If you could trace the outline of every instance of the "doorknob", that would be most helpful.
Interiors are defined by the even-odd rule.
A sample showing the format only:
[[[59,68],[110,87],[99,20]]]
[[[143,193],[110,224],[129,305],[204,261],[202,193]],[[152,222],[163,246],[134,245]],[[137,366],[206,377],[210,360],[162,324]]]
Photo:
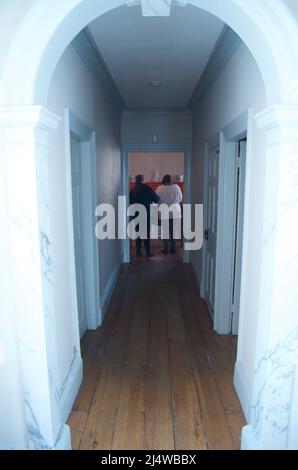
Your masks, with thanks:
[[[205,230],[204,233],[204,237],[208,242],[209,237],[209,233],[208,230]]]

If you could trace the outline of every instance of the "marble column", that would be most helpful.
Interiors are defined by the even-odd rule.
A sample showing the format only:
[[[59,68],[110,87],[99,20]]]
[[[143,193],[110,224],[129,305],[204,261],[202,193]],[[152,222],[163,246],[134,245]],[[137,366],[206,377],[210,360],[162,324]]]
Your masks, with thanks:
[[[58,398],[52,374],[58,359],[57,355],[54,307],[54,294],[52,272],[50,214],[48,183],[48,134],[56,128],[59,118],[41,106],[26,106],[14,108],[0,108],[1,147],[5,149],[2,158],[6,159],[12,259],[13,281],[11,288],[14,296],[16,313],[17,335],[21,368],[21,378],[28,444],[30,449],[51,449],[70,448],[70,429],[62,422]]]
[[[264,226],[262,232],[262,259],[255,262],[261,262],[261,296],[259,304],[256,360],[253,384],[253,400],[251,414],[251,423],[242,430],[242,449],[287,449],[289,426],[294,412],[292,403],[293,389],[298,384],[294,379],[298,348],[298,278],[298,106],[292,106],[271,106],[255,116],[257,126],[265,131],[266,137],[266,168],[264,212]],[[296,445],[298,449],[298,437]]]

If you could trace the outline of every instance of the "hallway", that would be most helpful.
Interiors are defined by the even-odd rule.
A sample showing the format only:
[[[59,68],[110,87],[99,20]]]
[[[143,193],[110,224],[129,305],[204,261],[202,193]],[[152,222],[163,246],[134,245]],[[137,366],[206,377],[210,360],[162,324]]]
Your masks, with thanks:
[[[151,260],[142,259],[123,266],[121,275],[110,304],[103,326],[95,332],[88,331],[82,339],[82,352],[84,363],[84,380],[69,420],[71,428],[73,449],[238,449],[240,445],[240,432],[245,423],[232,381],[236,352],[236,337],[220,336],[213,332],[209,315],[203,301],[199,298],[191,265],[184,264],[175,256],[162,257],[157,255]]]

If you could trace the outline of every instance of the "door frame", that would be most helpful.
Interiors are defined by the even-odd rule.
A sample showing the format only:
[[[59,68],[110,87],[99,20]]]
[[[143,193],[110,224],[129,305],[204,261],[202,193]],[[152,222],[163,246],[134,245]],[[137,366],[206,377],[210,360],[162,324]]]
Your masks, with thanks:
[[[122,176],[122,194],[126,196],[127,204],[128,207],[129,195],[128,172],[128,153],[138,152],[159,153],[163,152],[176,153],[174,152],[184,153],[184,192],[183,203],[190,203],[190,174],[192,154],[192,148],[191,144],[177,144],[169,145],[147,144],[129,144],[122,146],[122,160],[121,158],[122,166],[121,170]],[[130,246],[128,237],[123,240],[122,257],[123,263],[130,263]],[[184,263],[189,262],[189,251],[183,250],[183,255],[182,259]],[[126,214],[123,221],[124,232],[126,234],[127,220]]]
[[[204,143],[204,204],[203,219],[204,231],[207,227],[208,223],[208,210],[206,206],[208,199],[208,166],[209,152],[214,149],[218,147],[219,149],[220,141],[220,135],[218,132]],[[200,294],[203,299],[205,299],[206,293],[206,274],[207,252],[207,246],[204,238],[203,244],[202,259],[202,280],[200,288]],[[217,259],[217,252],[216,250],[215,263]],[[216,296],[216,283],[215,285],[215,298]],[[217,275],[215,270],[215,280]],[[217,244],[216,249],[217,251]],[[216,271],[216,264],[215,269]],[[220,166],[219,169],[220,172]]]
[[[232,317],[231,308],[231,298],[233,279],[233,260],[234,238],[235,198],[235,189],[236,151],[237,141],[246,136],[249,143],[251,129],[252,115],[252,110],[248,109],[223,128],[220,133],[219,173],[217,234],[216,257],[215,299],[214,316],[214,329],[220,334],[230,334],[231,330],[231,321]],[[244,206],[244,215],[242,253],[242,260],[237,259],[237,263],[242,263],[242,267],[237,271],[241,274],[243,271],[243,267],[246,263],[245,259],[247,251],[245,247],[246,236],[245,215],[247,211],[247,187],[248,171],[246,171],[245,183]],[[241,317],[242,305],[241,299],[243,296],[243,282],[240,282],[240,294],[239,317]],[[246,162],[249,162],[250,158],[249,153],[251,149],[250,145],[247,145]]]
[[[74,324],[78,326],[78,310],[76,280],[75,255],[73,216],[72,185],[71,166],[71,147],[70,136],[73,135],[81,144],[81,158],[82,184],[86,190],[82,193],[83,231],[83,242],[86,291],[86,309],[87,329],[96,329],[101,323],[102,319],[100,303],[100,295],[99,250],[98,241],[95,236],[95,211],[97,203],[96,160],[96,150],[95,131],[78,118],[69,108],[65,108],[65,127],[66,161],[67,194],[68,220],[68,239],[71,279],[72,303],[72,309],[74,317]],[[77,333],[79,336],[79,329]]]
[[[237,163],[235,179],[235,202],[234,225],[233,261],[233,273],[232,302],[231,335],[238,335],[239,325],[239,306],[240,302],[241,280],[242,257],[243,241],[244,206],[245,187],[246,165],[247,139],[245,135],[245,139],[241,139],[237,140],[237,147],[236,149],[237,155],[236,159]],[[243,145],[245,145],[245,151],[241,150]],[[238,311],[237,315],[234,314]]]

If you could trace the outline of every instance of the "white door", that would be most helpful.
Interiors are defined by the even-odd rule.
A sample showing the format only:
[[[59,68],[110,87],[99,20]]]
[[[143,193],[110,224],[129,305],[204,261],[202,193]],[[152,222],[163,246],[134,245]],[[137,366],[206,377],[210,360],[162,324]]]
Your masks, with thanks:
[[[81,143],[77,140],[71,137],[72,186],[73,217],[75,253],[76,277],[77,296],[78,308],[78,315],[80,336],[81,338],[87,328],[86,296],[84,252],[83,230],[82,195],[82,183],[81,160]]]
[[[232,334],[237,335],[238,331],[239,320],[240,300],[241,273],[242,265],[242,256],[243,234],[244,204],[245,177],[246,159],[246,140],[238,142],[236,161],[235,208],[235,215],[234,260],[234,271],[232,291],[232,319],[231,324]]]
[[[206,188],[207,204],[204,209],[207,211],[206,224],[204,234],[206,248],[205,277],[205,301],[213,318],[214,313],[215,293],[215,275],[216,271],[215,267],[216,257],[217,216],[218,196],[218,180],[219,158],[219,153],[217,147],[208,151],[208,172],[206,172]]]

